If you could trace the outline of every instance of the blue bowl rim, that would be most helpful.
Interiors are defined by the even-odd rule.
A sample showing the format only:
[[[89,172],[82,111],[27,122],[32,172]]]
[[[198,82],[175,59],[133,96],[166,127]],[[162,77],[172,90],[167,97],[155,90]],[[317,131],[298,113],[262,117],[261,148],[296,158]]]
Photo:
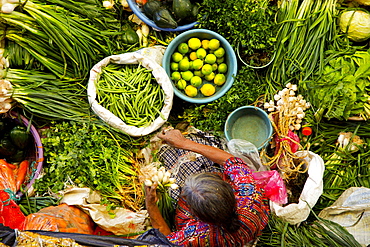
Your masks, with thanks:
[[[128,3],[130,8],[138,17],[140,19],[145,23],[155,29],[163,31],[168,31],[172,32],[189,30],[190,29],[194,27],[199,22],[193,22],[185,25],[179,26],[178,27],[173,29],[171,28],[163,28],[159,27],[149,18],[142,12],[136,3],[136,1],[134,0],[127,0]]]
[[[191,103],[199,103],[199,104],[211,102],[223,96],[232,86],[234,81],[234,77],[236,76],[237,72],[237,58],[235,52],[230,44],[224,37],[217,33],[211,30],[205,29],[193,29],[184,32],[180,34],[174,39],[170,42],[164,54],[162,61],[162,65],[167,72],[165,65],[164,67],[164,62],[169,60],[170,55],[167,51],[176,43],[176,41],[180,40],[190,34],[195,33],[205,33],[214,36],[221,41],[221,43],[227,46],[232,52],[228,53],[229,59],[235,66],[231,72],[231,76],[229,76],[226,82],[217,93],[211,96],[202,98],[192,98],[187,96],[180,91],[173,85],[175,95],[184,100]],[[171,81],[173,84],[172,80]]]
[[[273,128],[271,122],[267,113],[262,109],[256,106],[242,106],[232,111],[228,116],[225,123],[224,128],[224,134],[226,138],[227,141],[230,141],[232,139],[229,135],[227,130],[232,117],[238,112],[239,112],[246,109],[252,109],[257,110],[257,112],[261,113],[269,124],[268,125],[269,129],[268,134],[269,134],[267,138],[266,136],[266,140],[260,147],[256,147],[259,149],[257,150],[260,150],[265,147],[266,147],[269,141],[272,137],[273,133]]]

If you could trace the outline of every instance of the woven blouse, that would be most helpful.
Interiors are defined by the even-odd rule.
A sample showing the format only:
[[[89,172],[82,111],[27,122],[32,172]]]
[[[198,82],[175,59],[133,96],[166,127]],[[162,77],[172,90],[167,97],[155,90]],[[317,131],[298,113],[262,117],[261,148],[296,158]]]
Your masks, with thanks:
[[[237,203],[237,212],[241,226],[238,231],[231,233],[221,227],[206,223],[201,221],[191,214],[184,198],[180,197],[179,200],[175,218],[177,230],[166,237],[173,243],[180,246],[198,246],[203,247],[207,246],[216,247],[236,247],[245,245],[256,239],[261,233],[264,227],[267,225],[269,212],[268,201],[264,196],[263,190],[257,186],[252,176],[252,172],[241,158],[233,157],[225,161],[224,168],[223,179],[229,183],[233,188]]]

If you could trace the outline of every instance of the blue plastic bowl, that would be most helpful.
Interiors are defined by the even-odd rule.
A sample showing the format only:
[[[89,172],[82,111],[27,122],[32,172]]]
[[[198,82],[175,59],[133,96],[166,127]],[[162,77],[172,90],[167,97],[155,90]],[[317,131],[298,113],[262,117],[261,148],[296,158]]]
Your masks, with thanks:
[[[140,19],[145,23],[155,29],[163,31],[168,31],[172,32],[179,31],[183,31],[188,30],[194,27],[199,22],[193,22],[185,25],[179,26],[178,27],[174,29],[170,28],[163,28],[159,27],[149,18],[144,14],[141,7],[137,4],[135,0],[127,0],[128,3],[130,8],[138,17]]]
[[[236,76],[237,72],[237,59],[234,50],[226,39],[217,33],[213,31],[204,29],[193,29],[184,32],[179,35],[174,39],[170,42],[164,54],[162,61],[162,66],[165,70],[169,77],[171,77],[171,67],[170,69],[171,57],[172,55],[177,48],[179,44],[183,42],[187,42],[190,38],[195,37],[202,39],[210,39],[214,38],[218,39],[221,43],[225,50],[225,60],[228,67],[228,70],[226,74],[226,81],[221,88],[217,86],[216,93],[209,97],[201,96],[199,92],[198,96],[193,98],[188,96],[182,91],[181,91],[176,87],[174,82],[172,81],[173,86],[175,95],[180,98],[186,101],[193,103],[208,103],[213,101],[219,98],[225,94],[231,87],[234,81],[234,77]]]
[[[244,106],[238,108],[228,115],[224,128],[224,133],[227,140],[229,141],[233,139],[242,139],[248,141],[252,143],[260,150],[266,147],[271,139],[273,132],[273,128],[270,120],[266,112],[260,108],[253,106]]]

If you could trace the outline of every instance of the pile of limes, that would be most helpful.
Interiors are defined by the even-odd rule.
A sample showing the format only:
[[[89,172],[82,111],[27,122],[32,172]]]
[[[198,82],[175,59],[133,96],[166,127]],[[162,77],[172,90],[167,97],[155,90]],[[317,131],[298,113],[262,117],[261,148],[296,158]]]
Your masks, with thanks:
[[[214,38],[210,39],[201,39],[196,37],[192,37],[185,42],[179,44],[171,57],[171,62],[170,66],[171,70],[171,78],[174,82],[179,90],[183,90],[188,97],[196,97],[199,90],[203,96],[212,96],[216,91],[216,87],[222,86],[226,82],[227,65],[225,59],[225,50],[218,39]]]

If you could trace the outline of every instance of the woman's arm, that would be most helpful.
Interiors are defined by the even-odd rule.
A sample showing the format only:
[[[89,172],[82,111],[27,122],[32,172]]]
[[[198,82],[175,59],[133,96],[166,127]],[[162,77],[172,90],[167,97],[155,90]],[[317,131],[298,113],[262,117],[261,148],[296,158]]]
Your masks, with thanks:
[[[170,129],[158,134],[158,137],[162,139],[167,143],[173,147],[191,151],[198,153],[204,156],[214,162],[218,164],[223,165],[227,159],[234,156],[229,153],[225,151],[215,147],[202,144],[200,144],[184,137],[180,131],[176,129]]]
[[[170,234],[172,232],[171,231],[163,217],[160,212],[158,207],[156,203],[158,199],[157,197],[156,190],[157,184],[155,184],[151,186],[145,186],[146,196],[145,198],[146,208],[148,212],[151,221],[152,227],[157,229],[163,234],[166,236]]]

